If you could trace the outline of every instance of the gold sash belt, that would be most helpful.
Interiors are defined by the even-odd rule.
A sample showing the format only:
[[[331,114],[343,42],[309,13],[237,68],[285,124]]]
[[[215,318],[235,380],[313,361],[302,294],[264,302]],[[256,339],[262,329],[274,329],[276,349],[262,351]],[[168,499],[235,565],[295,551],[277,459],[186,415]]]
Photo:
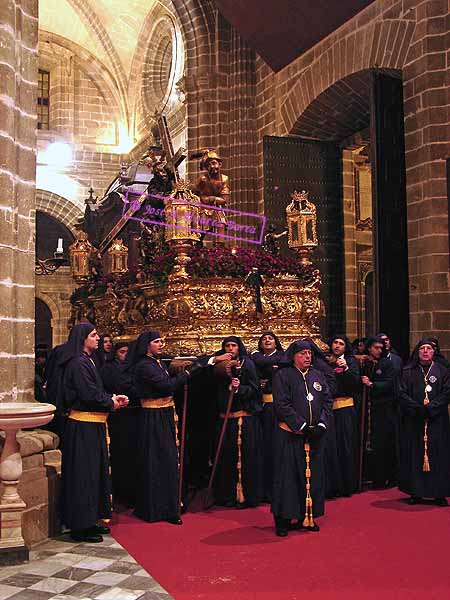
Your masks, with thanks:
[[[271,394],[263,394],[262,396],[262,400],[264,404],[269,403],[273,403],[273,395]]]
[[[351,397],[338,397],[333,400],[333,410],[342,409],[340,408],[349,407],[353,407],[354,405],[354,399]]]
[[[252,414],[246,411],[241,410],[241,411],[232,412],[229,414],[229,418],[238,418],[243,417],[252,416]],[[225,413],[221,413],[220,416],[221,418],[225,418]]]
[[[142,408],[150,409],[154,409],[170,407],[174,407],[173,397],[169,396],[170,397],[166,397],[154,399],[141,399],[141,404]]]
[[[85,422],[106,423],[109,413],[95,412],[81,411],[75,410],[71,410],[69,414],[69,419]]]

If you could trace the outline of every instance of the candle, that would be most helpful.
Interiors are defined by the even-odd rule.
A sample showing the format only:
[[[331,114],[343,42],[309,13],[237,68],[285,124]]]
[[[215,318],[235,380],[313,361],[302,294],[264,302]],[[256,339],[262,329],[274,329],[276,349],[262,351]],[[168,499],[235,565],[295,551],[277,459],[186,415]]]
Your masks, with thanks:
[[[56,253],[61,254],[63,253],[63,238],[58,238],[58,243],[56,251]]]

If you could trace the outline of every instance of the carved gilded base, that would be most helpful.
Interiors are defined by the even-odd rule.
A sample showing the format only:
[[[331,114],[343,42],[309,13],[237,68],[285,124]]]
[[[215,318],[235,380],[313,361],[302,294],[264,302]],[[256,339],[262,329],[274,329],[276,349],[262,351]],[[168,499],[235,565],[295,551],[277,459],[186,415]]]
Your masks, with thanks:
[[[78,303],[73,309],[78,319],[84,316],[94,318],[99,332],[107,331],[119,339],[132,339],[142,331],[151,328],[159,330],[165,338],[167,352],[179,355],[198,355],[212,352],[220,348],[223,337],[231,334],[239,335],[250,350],[256,349],[258,339],[263,331],[272,330],[277,334],[285,347],[299,337],[311,337],[321,345],[319,330],[320,298],[320,275],[309,286],[291,275],[266,280],[265,284],[261,289],[262,313],[256,313],[255,290],[245,285],[241,279],[231,278],[193,278],[177,281],[170,281],[165,285],[149,284],[136,284],[124,289],[109,290],[102,298],[91,297],[92,305],[88,306]]]

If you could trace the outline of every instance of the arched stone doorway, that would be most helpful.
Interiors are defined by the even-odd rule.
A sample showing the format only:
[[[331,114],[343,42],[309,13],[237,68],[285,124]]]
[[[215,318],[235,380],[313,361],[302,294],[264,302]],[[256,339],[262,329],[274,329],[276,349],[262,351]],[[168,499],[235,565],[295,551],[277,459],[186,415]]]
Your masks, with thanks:
[[[66,341],[67,337],[70,312],[70,296],[75,286],[68,266],[63,266],[53,273],[46,275],[36,276],[35,283],[36,307],[47,306],[51,315],[51,347]],[[42,260],[52,257],[59,238],[63,239],[64,254],[67,258],[69,254],[69,246],[74,240],[74,235],[67,225],[60,220],[55,214],[50,214],[43,210],[36,210],[36,257]],[[38,319],[44,314],[40,307],[41,312],[36,314],[36,331],[40,326]],[[36,345],[40,343],[36,332]],[[63,214],[64,206],[60,206],[60,210]]]
[[[409,341],[408,255],[407,250],[404,134],[403,127],[403,102],[401,72],[393,69],[365,69],[337,81],[312,100],[293,123],[287,138],[266,138],[264,150],[265,192],[265,212],[270,221],[281,221],[288,194],[305,188],[318,209],[318,233],[324,256],[316,261],[324,276],[323,293],[328,315],[322,335],[327,336],[345,328],[350,336],[360,335],[358,308],[366,300],[358,297],[358,279],[359,255],[373,255],[375,305],[372,328],[387,330],[404,354],[408,353]]]
[[[52,320],[53,315],[48,305],[44,301],[39,298],[35,298],[35,347],[44,347],[48,349],[51,349],[53,345]]]

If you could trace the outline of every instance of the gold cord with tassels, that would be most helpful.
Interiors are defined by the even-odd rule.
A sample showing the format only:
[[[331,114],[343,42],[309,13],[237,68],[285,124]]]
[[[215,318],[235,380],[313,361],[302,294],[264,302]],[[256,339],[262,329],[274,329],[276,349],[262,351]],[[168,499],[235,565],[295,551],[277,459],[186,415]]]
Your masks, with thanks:
[[[424,429],[424,434],[423,438],[424,442],[424,454],[422,472],[429,472],[431,471],[428,454],[428,420],[429,419],[425,418]],[[426,407],[430,402],[428,395],[428,376],[433,366],[433,362],[432,362],[426,374],[423,372],[425,384],[425,397],[423,403]]]
[[[242,428],[243,420],[242,416],[240,416],[237,423],[238,427],[237,439],[238,455],[237,467],[238,477],[237,485],[236,489],[237,501],[240,505],[245,502],[245,498],[243,493],[242,478]]]
[[[178,432],[178,416],[175,407],[174,408],[174,416],[175,434],[175,438],[177,450],[178,459],[178,463],[180,462],[180,458],[179,449],[180,444]]]
[[[313,510],[313,504],[311,494],[311,480],[310,457],[310,445],[308,441],[306,441],[304,446],[306,457],[306,469],[305,473],[306,479],[306,484],[305,517],[303,521],[303,527],[314,527]]]

